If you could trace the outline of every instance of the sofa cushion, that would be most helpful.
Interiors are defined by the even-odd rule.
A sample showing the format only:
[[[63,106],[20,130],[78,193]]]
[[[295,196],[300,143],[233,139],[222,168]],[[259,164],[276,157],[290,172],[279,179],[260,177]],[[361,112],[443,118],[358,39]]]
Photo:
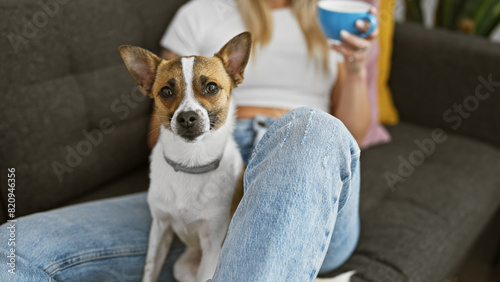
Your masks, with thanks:
[[[438,127],[464,135],[476,138],[500,148],[500,72],[500,44],[481,37],[462,34],[454,31],[439,29],[430,30],[422,25],[414,23],[401,23],[396,25],[392,61],[391,77],[389,82],[396,107],[400,113],[401,120],[409,121],[431,127]]]
[[[146,139],[151,105],[151,101],[139,92],[136,84],[127,71],[116,48],[124,44],[138,45],[155,51],[159,50],[158,42],[165,28],[177,9],[184,1],[180,0],[166,2],[161,0],[134,1],[56,0],[32,1],[22,0],[18,1],[0,0],[0,91],[1,95],[0,112],[0,169],[11,167],[16,168],[16,217],[57,207],[71,200],[94,191],[99,187],[147,163],[148,151]],[[4,209],[7,198],[6,174],[1,173],[1,198]]]
[[[149,165],[147,165],[126,173],[108,181],[102,184],[102,186],[98,187],[94,190],[64,203],[64,205],[69,205],[103,199],[122,196],[139,192],[146,192],[149,187]]]
[[[361,234],[358,246],[353,256],[341,268],[339,272],[355,269],[358,271],[352,281],[441,281],[452,276],[459,266],[476,238],[500,205],[500,150],[492,146],[447,132],[444,133],[447,138],[443,143],[436,143],[434,151],[428,145],[429,156],[425,156],[422,164],[416,163],[418,151],[422,151],[417,144],[431,138],[435,129],[417,126],[402,121],[399,125],[387,128],[393,137],[393,143],[372,148],[362,152],[361,159],[361,200],[360,204]],[[404,182],[397,182],[392,188],[386,178],[391,173],[401,175]],[[403,159],[415,163],[413,172],[409,169],[398,172]]]

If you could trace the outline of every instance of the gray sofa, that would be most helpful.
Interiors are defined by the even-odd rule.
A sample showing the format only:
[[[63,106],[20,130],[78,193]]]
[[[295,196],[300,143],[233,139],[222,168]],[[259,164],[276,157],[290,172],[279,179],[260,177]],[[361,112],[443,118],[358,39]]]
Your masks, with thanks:
[[[177,0],[118,1],[66,0],[24,1],[0,0],[0,167],[3,172],[12,167],[16,169],[16,217],[72,204],[148,190],[148,152],[146,141],[152,102],[141,96],[118,55],[117,46],[124,44],[137,45],[155,51],[159,50],[158,42],[175,11],[185,1]],[[336,272],[355,269],[354,281],[442,281],[453,276],[478,237],[500,206],[500,86],[485,81],[500,81],[500,46],[480,38],[468,37],[439,30],[431,31],[412,24],[398,24],[395,31],[393,62],[390,84],[402,120],[398,125],[387,127],[394,139],[391,143],[371,148],[362,152],[361,222],[363,231],[355,254]],[[0,222],[7,221],[7,173],[0,173]]]

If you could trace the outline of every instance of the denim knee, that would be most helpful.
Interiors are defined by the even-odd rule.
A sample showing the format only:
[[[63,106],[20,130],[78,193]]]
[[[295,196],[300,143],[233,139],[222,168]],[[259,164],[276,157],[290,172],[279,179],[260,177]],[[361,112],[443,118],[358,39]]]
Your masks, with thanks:
[[[303,107],[292,110],[291,114],[295,115],[294,124],[298,127],[306,127],[306,133],[309,138],[314,138],[319,142],[325,142],[325,140],[335,139],[345,145],[357,147],[359,148],[355,140],[350,133],[341,120],[326,112],[310,107]]]
[[[322,111],[312,108],[299,108],[289,112],[272,124],[268,131],[256,147],[253,153],[245,174],[244,180],[245,194],[250,187],[257,190],[275,188],[281,190],[281,193],[289,193],[299,195],[313,191],[337,202],[339,210],[343,209],[345,203],[350,196],[352,191],[351,181],[359,183],[359,159],[360,150],[355,140],[340,120]],[[299,183],[310,183],[316,181],[316,185],[295,185]],[[281,187],[288,187],[283,190],[275,184],[279,182]],[[332,202],[325,202],[327,206]]]
[[[281,150],[285,142],[297,145],[296,149],[300,149],[300,145],[316,147],[329,146],[333,150],[349,150],[350,155],[358,155],[360,150],[355,140],[342,122],[335,117],[323,111],[309,107],[301,107],[290,111],[274,122],[255,149],[251,159],[260,151],[265,144],[271,142],[266,147],[278,146]],[[323,150],[316,150],[315,151],[320,152]]]

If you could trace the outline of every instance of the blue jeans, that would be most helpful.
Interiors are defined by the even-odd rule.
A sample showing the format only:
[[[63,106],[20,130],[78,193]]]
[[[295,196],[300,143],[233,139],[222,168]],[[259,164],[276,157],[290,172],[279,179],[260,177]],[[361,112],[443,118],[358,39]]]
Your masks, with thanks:
[[[251,120],[240,120],[236,127],[235,136],[245,158],[249,158],[244,180],[245,194],[231,222],[213,281],[312,281],[318,273],[331,271],[343,263],[351,254],[356,246],[359,234],[359,149],[353,137],[339,120],[323,112],[310,108],[300,108],[289,112],[277,120],[261,117]],[[62,208],[19,218],[16,224],[16,257],[15,274],[8,273],[7,257],[8,253],[8,222],[0,227],[0,281],[140,281],[147,247],[151,218],[145,192],[121,197],[96,201]],[[173,281],[172,268],[174,262],[184,249],[181,245],[171,248],[159,281]]]

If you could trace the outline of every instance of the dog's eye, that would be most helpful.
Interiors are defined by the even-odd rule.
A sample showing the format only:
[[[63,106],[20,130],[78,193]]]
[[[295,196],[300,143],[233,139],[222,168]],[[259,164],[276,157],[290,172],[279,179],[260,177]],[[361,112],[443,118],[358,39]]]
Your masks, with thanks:
[[[209,82],[205,87],[204,92],[204,94],[209,95],[214,95],[218,93],[220,89],[218,85],[217,84],[213,82]]]
[[[174,95],[172,89],[170,87],[166,86],[161,89],[159,94],[161,98],[168,100],[169,99],[173,98]]]

